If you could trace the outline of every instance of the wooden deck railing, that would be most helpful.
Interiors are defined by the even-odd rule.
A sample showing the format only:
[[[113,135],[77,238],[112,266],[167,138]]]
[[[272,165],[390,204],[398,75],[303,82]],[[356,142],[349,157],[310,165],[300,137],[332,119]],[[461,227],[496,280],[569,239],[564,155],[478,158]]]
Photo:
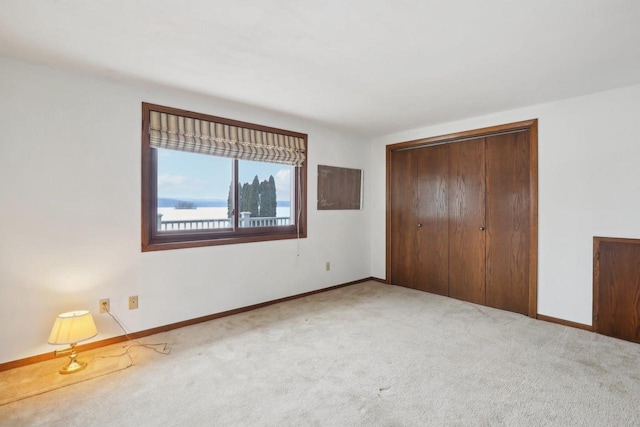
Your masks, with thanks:
[[[159,215],[158,222],[158,231],[173,231],[196,230],[219,229],[232,228],[232,223],[231,219],[203,219],[181,220],[162,220]],[[248,217],[244,216],[239,219],[239,227],[260,227],[283,226],[290,224],[290,217]]]

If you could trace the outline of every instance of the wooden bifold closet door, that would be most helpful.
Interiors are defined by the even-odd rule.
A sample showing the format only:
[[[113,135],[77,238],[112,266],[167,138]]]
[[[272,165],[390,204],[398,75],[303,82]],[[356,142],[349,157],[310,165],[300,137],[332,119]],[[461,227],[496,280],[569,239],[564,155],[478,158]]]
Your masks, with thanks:
[[[525,314],[528,313],[529,294],[530,258],[535,255],[530,253],[532,220],[531,215],[530,174],[529,166],[530,160],[529,131],[486,137],[486,298],[485,305]]]
[[[444,146],[450,150],[449,174],[449,296],[474,303],[485,304],[485,298],[485,169],[484,138],[463,142],[455,142]]]
[[[392,212],[391,216],[392,228],[397,231],[391,235],[391,245],[394,249],[392,256],[394,268],[393,283],[399,285],[448,296],[448,204],[447,193],[448,151],[445,146],[436,146],[429,150],[413,150],[399,151],[393,156],[392,167],[396,172],[396,179],[392,180],[390,189]],[[407,185],[408,181],[416,185]]]
[[[535,220],[532,207],[533,194],[531,162],[530,130],[524,129],[444,143],[388,150],[388,263],[390,283],[448,296],[462,300],[535,316],[535,289],[530,289],[532,280],[531,265],[535,265],[536,254],[532,253]]]

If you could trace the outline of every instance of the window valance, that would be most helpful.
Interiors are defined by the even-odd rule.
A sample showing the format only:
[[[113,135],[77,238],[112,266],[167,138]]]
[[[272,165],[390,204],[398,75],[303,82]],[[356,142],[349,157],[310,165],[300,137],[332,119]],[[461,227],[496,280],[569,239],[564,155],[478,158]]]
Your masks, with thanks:
[[[156,148],[163,148],[239,159],[287,164],[295,166],[302,166],[306,158],[305,138],[228,124],[154,111],[150,111],[149,140],[150,146]]]

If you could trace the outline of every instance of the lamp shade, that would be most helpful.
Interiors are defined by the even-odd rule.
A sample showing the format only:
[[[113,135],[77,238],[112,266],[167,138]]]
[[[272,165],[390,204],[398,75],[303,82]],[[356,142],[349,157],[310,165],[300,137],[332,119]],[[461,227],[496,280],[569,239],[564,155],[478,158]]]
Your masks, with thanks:
[[[86,310],[62,313],[58,315],[53,326],[48,342],[50,344],[70,344],[89,339],[97,335],[97,330],[92,316],[90,312]]]

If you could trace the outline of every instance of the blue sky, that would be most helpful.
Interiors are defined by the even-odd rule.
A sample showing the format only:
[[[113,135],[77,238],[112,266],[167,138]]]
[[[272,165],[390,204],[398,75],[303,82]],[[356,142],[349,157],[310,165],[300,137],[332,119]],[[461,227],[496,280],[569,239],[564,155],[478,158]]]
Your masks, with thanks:
[[[216,199],[227,199],[232,170],[232,159],[164,149],[158,149],[158,197],[165,198]],[[292,166],[270,163],[260,162],[240,161],[239,170],[240,182],[252,182],[256,174],[261,182],[273,175],[276,183],[277,199],[281,201],[290,201],[290,194],[292,170]]]

